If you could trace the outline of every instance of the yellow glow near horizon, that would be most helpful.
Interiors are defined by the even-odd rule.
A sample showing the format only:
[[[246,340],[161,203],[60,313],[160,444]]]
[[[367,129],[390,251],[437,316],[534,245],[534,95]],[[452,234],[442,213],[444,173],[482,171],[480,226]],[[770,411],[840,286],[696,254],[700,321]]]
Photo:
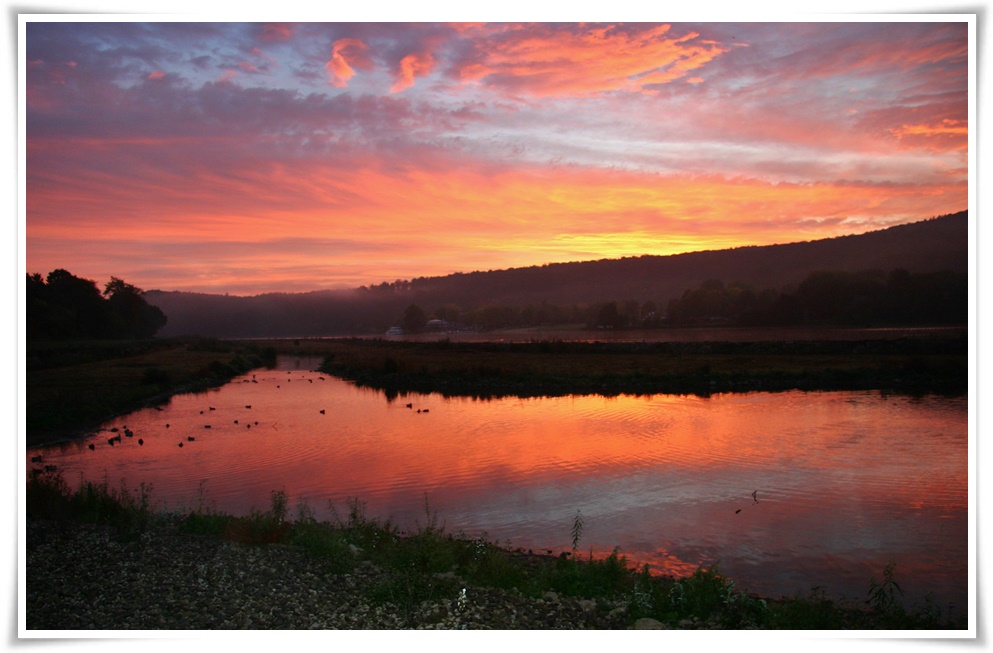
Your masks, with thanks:
[[[28,30],[25,67],[26,271],[44,273],[60,267],[87,278],[124,278],[140,287],[250,293],[372,284],[386,280],[552,263],[795,242],[864,232],[968,209],[969,24],[965,23],[645,24],[205,24],[198,27],[211,37],[192,39],[187,25],[149,23],[140,31],[122,23],[39,23]],[[166,43],[186,50],[192,63],[148,58],[147,68],[122,66],[118,52],[159,52]]]

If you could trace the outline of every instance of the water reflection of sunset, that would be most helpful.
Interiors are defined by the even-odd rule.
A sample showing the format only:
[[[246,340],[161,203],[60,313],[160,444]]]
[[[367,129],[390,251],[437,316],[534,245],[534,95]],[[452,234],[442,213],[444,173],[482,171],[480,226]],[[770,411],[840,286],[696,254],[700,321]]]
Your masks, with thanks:
[[[208,503],[237,514],[267,507],[271,490],[285,489],[294,505],[304,500],[321,519],[330,517],[329,501],[340,511],[351,497],[364,502],[371,517],[392,518],[405,529],[425,520],[425,502],[452,530],[479,533],[526,548],[568,549],[573,518],[581,511],[585,525],[580,549],[605,556],[616,546],[634,562],[652,564],[656,573],[685,574],[700,565],[719,561],[722,570],[772,593],[816,577],[862,590],[867,573],[878,573],[890,558],[909,576],[922,575],[942,591],[955,595],[966,555],[967,474],[965,400],[891,397],[870,393],[760,393],[711,396],[592,396],[484,401],[409,394],[388,402],[382,394],[310,372],[281,370],[259,374],[206,394],[177,396],[162,411],[141,411],[121,420],[145,441],[87,449],[85,443],[65,446],[57,463],[67,476],[151,483],[156,498],[172,506],[195,504],[201,483]]]

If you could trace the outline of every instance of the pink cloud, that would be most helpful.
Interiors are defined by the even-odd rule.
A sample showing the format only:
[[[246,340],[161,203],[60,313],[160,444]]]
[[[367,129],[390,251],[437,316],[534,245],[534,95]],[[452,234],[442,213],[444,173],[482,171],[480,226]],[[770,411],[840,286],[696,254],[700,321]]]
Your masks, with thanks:
[[[355,71],[346,58],[359,58],[361,53],[368,48],[363,41],[353,38],[342,38],[335,41],[332,47],[331,57],[325,66],[329,76],[329,84],[336,87],[346,87],[349,79],[355,75]]]
[[[863,219],[862,231],[876,224],[915,220],[964,208],[966,184],[952,180],[945,184],[771,183],[762,179],[713,175],[659,175],[589,167],[482,166],[465,159],[401,165],[377,160],[372,152],[334,159],[270,162],[230,159],[227,167],[198,157],[208,149],[237,149],[237,141],[168,148],[167,144],[149,144],[147,152],[170,150],[187,160],[183,174],[131,158],[128,176],[108,175],[98,170],[60,175],[40,169],[30,181],[28,232],[33,266],[44,271],[65,264],[41,255],[41,243],[87,242],[109,238],[127,239],[153,259],[161,242],[206,243],[225,240],[332,239],[375,242],[379,247],[409,247],[408,268],[394,271],[399,276],[442,274],[454,270],[471,270],[483,257],[495,268],[544,262],[699,250],[836,236],[853,231],[852,218]],[[361,250],[339,257],[343,264],[368,265],[366,282],[381,279],[385,269]],[[171,279],[143,280],[126,270],[115,272],[149,287],[171,287]],[[65,206],[72,206],[72,223],[57,219]],[[133,146],[120,149],[121,155],[143,151]],[[73,142],[75,151],[100,152]],[[213,266],[220,271],[229,263],[216,259]]]
[[[396,81],[390,91],[392,93],[399,92],[413,86],[416,77],[421,77],[430,73],[434,66],[434,57],[429,53],[416,53],[405,56],[400,62]]]
[[[262,32],[261,39],[266,42],[279,41],[284,41],[290,39],[293,35],[293,27],[284,23],[267,23],[262,28]]]
[[[564,260],[662,253],[824,237],[951,212],[967,206],[968,73],[961,30],[941,26],[647,25],[443,25],[385,24],[159,27],[156,34],[175,34],[172,50],[146,38],[153,31],[92,24],[96,36],[56,25],[38,26],[25,51],[27,228],[30,263],[41,273],[60,266],[93,277],[121,276],[143,287],[175,287],[175,277],[142,278],[137,272],[172,256],[184,266],[197,246],[215,278],[240,279],[255,261],[291,260],[300,270],[268,287],[305,288],[321,279],[330,255],[320,246],[299,261],[297,245],[260,260],[265,243],[339,242],[333,259],[349,269],[347,283]],[[113,249],[99,249],[102,238],[134,242],[135,267],[127,268]],[[206,254],[236,240],[256,240],[254,249],[210,259]],[[99,276],[72,263],[83,255],[114,268]],[[202,81],[212,71],[238,83]],[[119,39],[118,49],[94,48]],[[354,80],[375,65],[378,73]],[[121,61],[124,50],[139,58]]]
[[[486,37],[477,34],[475,54],[459,63],[458,74],[463,81],[480,83],[534,96],[589,96],[615,91],[654,93],[654,86],[683,78],[729,50],[715,41],[698,39],[699,33],[692,32],[679,36],[673,35],[671,25],[653,26],[647,29],[616,25],[600,26],[581,26],[573,31],[538,25],[506,26]]]

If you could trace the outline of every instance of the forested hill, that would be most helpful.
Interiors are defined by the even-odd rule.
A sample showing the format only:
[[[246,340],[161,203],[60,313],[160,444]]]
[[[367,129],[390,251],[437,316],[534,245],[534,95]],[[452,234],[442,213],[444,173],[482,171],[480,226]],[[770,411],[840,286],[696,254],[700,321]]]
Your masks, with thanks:
[[[161,336],[190,335],[225,337],[291,337],[365,332],[377,333],[398,322],[411,303],[420,306],[427,317],[461,318],[484,309],[535,307],[572,307],[573,315],[564,309],[555,314],[562,319],[576,319],[579,308],[614,301],[650,302],[662,309],[672,300],[709,279],[743,283],[758,289],[793,289],[812,272],[823,270],[858,272],[868,270],[892,271],[899,268],[915,274],[940,271],[968,272],[968,213],[963,212],[858,235],[789,244],[747,247],[664,256],[649,256],[536,266],[495,271],[483,271],[392,282],[352,290],[236,297],[178,292],[148,291],[145,300],[161,309],[169,317]]]

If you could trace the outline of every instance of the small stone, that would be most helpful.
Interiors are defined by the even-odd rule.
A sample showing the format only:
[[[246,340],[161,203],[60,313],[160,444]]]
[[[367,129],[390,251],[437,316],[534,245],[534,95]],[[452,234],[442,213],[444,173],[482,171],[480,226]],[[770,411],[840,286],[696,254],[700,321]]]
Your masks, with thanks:
[[[623,617],[627,612],[627,608],[623,606],[615,608],[608,613],[608,618],[613,619]]]
[[[646,618],[639,618],[630,629],[638,630],[661,629],[668,629],[665,625],[657,620],[645,617]]]

